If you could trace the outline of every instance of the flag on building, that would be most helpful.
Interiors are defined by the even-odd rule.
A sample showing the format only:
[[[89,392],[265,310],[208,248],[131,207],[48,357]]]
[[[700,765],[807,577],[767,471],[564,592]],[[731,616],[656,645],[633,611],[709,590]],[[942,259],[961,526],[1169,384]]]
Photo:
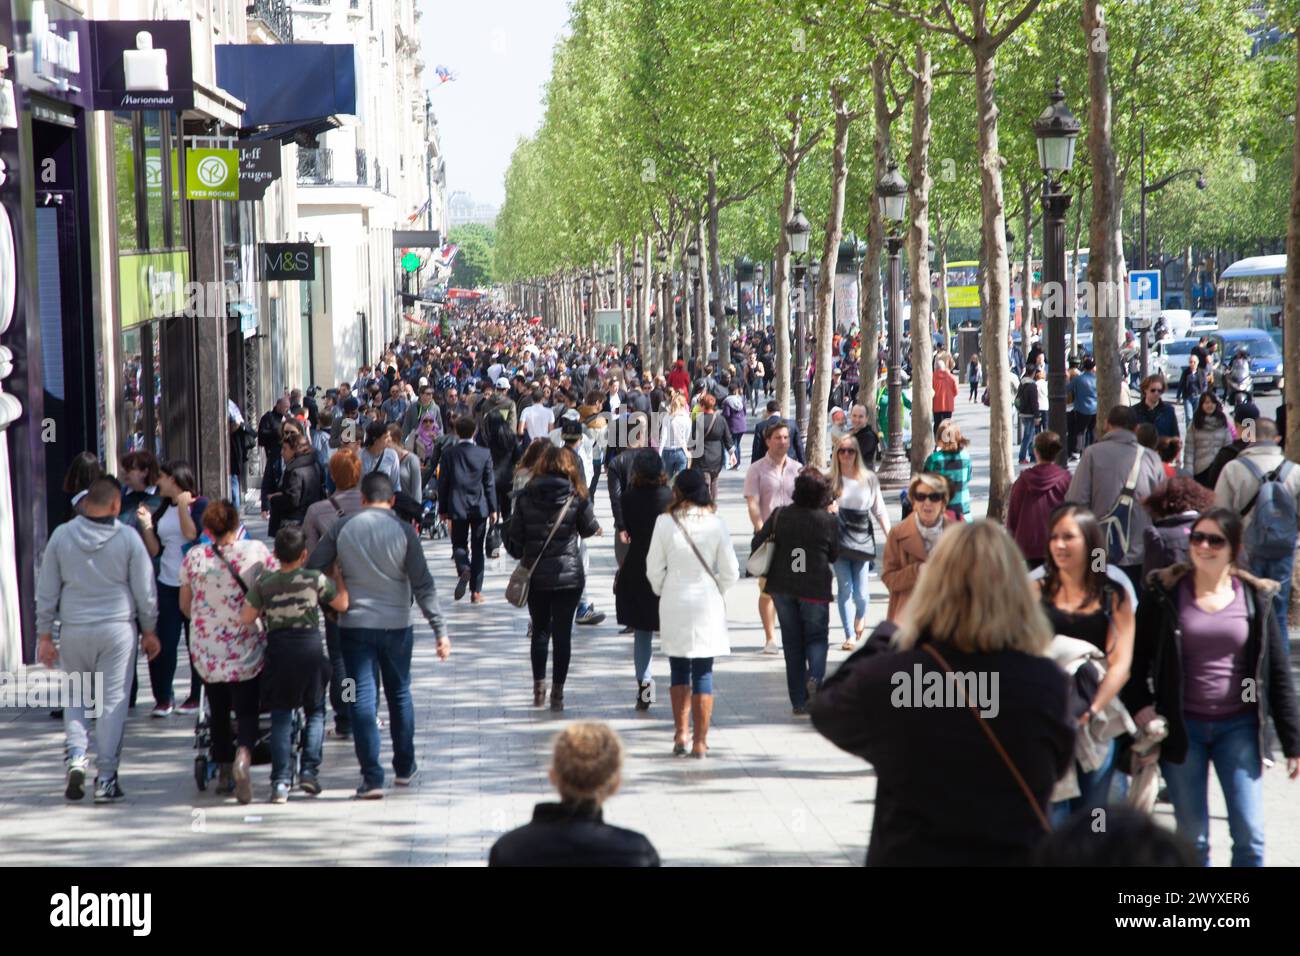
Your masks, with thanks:
[[[456,79],[455,75],[444,65],[438,65],[435,70],[435,72],[442,84]]]

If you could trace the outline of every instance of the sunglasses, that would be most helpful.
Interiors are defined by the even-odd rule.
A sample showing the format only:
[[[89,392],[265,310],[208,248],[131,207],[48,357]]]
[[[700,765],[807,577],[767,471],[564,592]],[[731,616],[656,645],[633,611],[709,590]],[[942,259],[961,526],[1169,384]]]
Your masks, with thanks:
[[[1190,544],[1196,546],[1207,546],[1214,550],[1218,550],[1226,546],[1228,542],[1225,537],[1217,534],[1208,533],[1197,531],[1193,531],[1189,536]]]
[[[856,455],[856,450],[851,448],[843,448],[838,450],[838,455]]]
[[[917,492],[912,497],[917,502],[924,502],[939,503],[944,501],[945,496],[940,493],[925,493]]]

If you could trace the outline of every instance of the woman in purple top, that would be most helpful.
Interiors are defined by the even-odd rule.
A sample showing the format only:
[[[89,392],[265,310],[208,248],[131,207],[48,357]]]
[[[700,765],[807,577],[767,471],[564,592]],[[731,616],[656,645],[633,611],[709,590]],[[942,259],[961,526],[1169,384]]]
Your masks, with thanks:
[[[1234,511],[1215,507],[1197,518],[1190,532],[1190,565],[1179,563],[1148,575],[1146,595],[1139,606],[1132,677],[1122,696],[1140,727],[1158,713],[1169,721],[1169,735],[1160,746],[1161,769],[1174,808],[1179,833],[1194,840],[1203,863],[1209,865],[1207,778],[1212,764],[1223,789],[1233,843],[1233,866],[1262,866],[1264,841],[1262,777],[1264,762],[1273,763],[1265,728],[1272,717],[1292,781],[1300,774],[1300,713],[1290,675],[1285,639],[1271,608],[1278,583],[1254,577],[1235,566],[1242,540],[1242,522]]]

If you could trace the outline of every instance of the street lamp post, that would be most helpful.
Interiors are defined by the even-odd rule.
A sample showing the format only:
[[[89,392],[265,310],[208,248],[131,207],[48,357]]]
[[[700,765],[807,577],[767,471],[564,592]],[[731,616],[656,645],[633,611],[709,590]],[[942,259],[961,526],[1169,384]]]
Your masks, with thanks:
[[[794,283],[792,291],[797,292],[795,332],[796,342],[796,355],[795,364],[799,371],[799,375],[790,377],[795,380],[802,377],[801,365],[804,348],[802,330],[804,318],[804,276],[805,270],[803,259],[807,252],[811,225],[796,204],[792,218],[785,227],[793,260],[792,278]],[[806,400],[806,392],[801,386],[794,389],[796,408],[800,408]],[[778,394],[778,400],[784,400],[784,395]]]
[[[656,259],[658,265],[659,303],[657,312],[661,357],[661,364],[666,372],[672,360],[671,347],[672,302],[668,302],[668,275],[667,271],[668,251],[662,243],[658,248]]]
[[[1172,173],[1153,183],[1148,184],[1146,180],[1145,155],[1145,126],[1140,128],[1140,175],[1139,254],[1140,268],[1144,270],[1148,268],[1148,250],[1146,217],[1147,195],[1158,191],[1179,177],[1195,174],[1197,176],[1196,185],[1199,190],[1204,190],[1207,185],[1202,169],[1194,167],[1185,169]],[[1143,378],[1147,377],[1149,365],[1148,327],[1140,330],[1141,340],[1141,373]]]
[[[1044,176],[1042,201],[1044,225],[1042,307],[1047,326],[1047,362],[1048,366],[1049,428],[1059,436],[1068,435],[1066,403],[1067,382],[1066,353],[1067,290],[1065,234],[1066,216],[1072,196],[1062,188],[1061,179],[1072,168],[1076,141],[1082,127],[1064,101],[1059,77],[1055,89],[1049,96],[1049,104],[1033,124],[1038,147],[1040,165]],[[1066,466],[1070,450],[1064,441],[1056,461],[1059,465]]]
[[[686,249],[691,283],[691,308],[692,314],[695,318],[696,328],[703,330],[701,340],[696,343],[697,353],[707,358],[709,350],[708,343],[708,323],[699,321],[703,304],[699,301],[700,278],[700,250],[697,242],[693,240]],[[697,361],[697,367],[701,366],[703,362]]]
[[[755,267],[755,308],[756,316],[751,317],[751,329],[753,325],[753,319],[758,316],[763,316],[764,325],[766,320],[764,277],[764,266],[762,262],[758,262]]]
[[[807,442],[807,434],[809,391],[809,383],[807,375],[808,356],[807,351],[807,327],[806,302],[802,280],[799,285],[800,295],[800,306],[796,321],[796,342],[795,357],[796,375],[794,379],[797,384],[795,393],[796,419],[801,434]],[[808,263],[807,275],[815,295],[821,271],[821,262],[814,256]]]
[[[910,463],[905,450],[903,438],[901,345],[902,331],[902,284],[900,252],[903,240],[899,230],[905,217],[907,184],[898,171],[896,163],[891,159],[885,174],[875,187],[882,220],[887,230],[889,323],[888,409],[888,442],[878,475],[882,489],[896,489],[905,487],[910,479]]]
[[[635,334],[638,340],[637,345],[643,368],[648,359],[648,354],[644,351],[647,347],[647,343],[642,340],[641,332],[643,327],[642,316],[644,305],[642,298],[642,293],[645,264],[638,252],[632,263],[632,269],[636,294],[634,313],[637,322]],[[643,326],[648,329],[648,315]]]

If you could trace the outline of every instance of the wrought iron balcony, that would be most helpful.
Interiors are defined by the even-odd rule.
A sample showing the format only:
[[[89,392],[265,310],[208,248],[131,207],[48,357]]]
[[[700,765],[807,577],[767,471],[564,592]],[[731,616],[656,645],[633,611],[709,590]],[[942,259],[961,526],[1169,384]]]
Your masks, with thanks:
[[[334,182],[332,163],[332,149],[325,147],[318,148],[300,148],[298,155],[298,182],[310,184],[329,184]]]
[[[293,42],[293,25],[292,16],[287,0],[254,0],[246,6],[246,15],[251,19],[259,20],[285,45]]]

